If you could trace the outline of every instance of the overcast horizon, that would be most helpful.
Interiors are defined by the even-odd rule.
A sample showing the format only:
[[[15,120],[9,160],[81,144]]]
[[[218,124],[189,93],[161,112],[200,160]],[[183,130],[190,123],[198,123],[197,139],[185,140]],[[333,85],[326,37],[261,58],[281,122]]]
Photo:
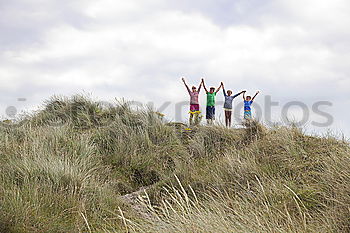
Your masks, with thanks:
[[[35,109],[51,96],[88,93],[98,100],[111,101],[116,97],[148,103],[153,102],[157,108],[168,102],[172,104],[163,111],[169,120],[187,120],[187,106],[182,106],[183,118],[176,119],[175,104],[189,100],[188,95],[181,81],[181,77],[185,77],[189,85],[198,85],[203,76],[208,86],[218,86],[222,80],[226,87],[236,92],[246,90],[252,95],[259,89],[261,93],[256,100],[256,106],[266,110],[265,101],[269,97],[280,105],[272,107],[272,118],[278,122],[282,117],[282,107],[293,101],[306,104],[311,113],[307,126],[312,131],[323,133],[330,129],[337,133],[341,132],[350,137],[350,111],[346,108],[350,103],[349,93],[350,89],[350,2],[345,0],[244,0],[194,0],[190,1],[150,0],[134,0],[124,1],[102,0],[98,1],[86,0],[16,0],[8,1],[0,0],[0,116],[6,120],[6,110],[10,106],[16,107],[18,112]],[[320,108],[323,112],[331,115],[335,122],[326,127],[312,126],[312,121],[323,122],[328,119],[313,112],[311,106],[321,101],[331,103]],[[289,118],[301,118],[300,108],[294,106],[288,113]],[[205,93],[200,96],[203,106],[205,103]],[[221,102],[223,98],[221,91],[216,100]],[[242,103],[240,98],[235,100],[236,105]],[[218,116],[222,115],[222,109],[218,108]]]

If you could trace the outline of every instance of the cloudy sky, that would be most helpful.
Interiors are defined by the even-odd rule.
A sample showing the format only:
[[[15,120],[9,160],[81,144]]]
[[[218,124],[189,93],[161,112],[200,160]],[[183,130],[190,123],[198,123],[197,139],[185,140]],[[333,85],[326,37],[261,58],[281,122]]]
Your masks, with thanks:
[[[94,98],[109,101],[116,97],[145,102],[153,102],[157,108],[170,100],[171,105],[163,110],[171,120],[185,120],[187,106],[183,106],[182,119],[175,115],[175,104],[189,99],[179,77],[185,76],[190,84],[198,84],[201,77],[205,77],[208,86],[218,86],[221,80],[234,91],[246,90],[253,95],[256,90],[263,92],[256,100],[256,108],[261,107],[266,115],[266,101],[269,97],[279,105],[272,107],[271,114],[273,119],[280,122],[282,108],[292,101],[304,103],[311,112],[306,127],[318,132],[325,132],[328,128],[350,135],[349,107],[350,76],[350,1],[345,0],[152,0],[10,0],[0,0],[0,115],[6,118],[6,110],[10,105],[21,111],[31,109],[41,105],[43,101],[53,95],[70,95],[78,93],[92,94]],[[319,110],[332,116],[335,122],[325,127],[312,126],[312,122],[324,123],[328,118],[312,110],[312,106],[320,101],[329,101],[332,105],[321,104]],[[299,106],[291,106],[287,117],[299,119],[302,112]],[[222,109],[218,107],[218,116],[222,115]],[[223,100],[221,92],[217,100]],[[26,97],[26,102],[17,100]],[[241,103],[241,99],[237,99],[236,104]],[[202,94],[203,103],[206,97]]]

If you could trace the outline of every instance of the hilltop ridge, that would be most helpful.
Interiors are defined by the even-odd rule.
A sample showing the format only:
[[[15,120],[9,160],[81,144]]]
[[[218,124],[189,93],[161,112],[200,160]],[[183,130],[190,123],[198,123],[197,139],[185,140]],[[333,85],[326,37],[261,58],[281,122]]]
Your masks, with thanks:
[[[15,124],[10,122],[3,123],[0,132],[0,232],[350,232],[350,148],[348,143],[329,136],[319,137],[305,135],[300,129],[293,127],[268,128],[257,122],[252,122],[241,129],[227,129],[221,126],[197,126],[190,129],[180,123],[165,122],[162,115],[148,109],[132,110],[127,102],[104,106],[86,97],[77,95],[72,97],[54,97],[46,102],[43,110],[31,114]]]

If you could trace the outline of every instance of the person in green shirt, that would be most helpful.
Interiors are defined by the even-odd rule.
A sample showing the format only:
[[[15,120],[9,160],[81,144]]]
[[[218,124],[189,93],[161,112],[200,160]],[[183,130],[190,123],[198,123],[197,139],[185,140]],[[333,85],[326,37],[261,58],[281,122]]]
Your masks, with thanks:
[[[204,79],[202,79],[202,84],[205,91],[207,95],[207,100],[206,115],[207,123],[211,125],[215,119],[215,99],[217,92],[219,92],[222,86],[221,84],[219,87],[220,88],[211,87],[208,91],[205,85]]]

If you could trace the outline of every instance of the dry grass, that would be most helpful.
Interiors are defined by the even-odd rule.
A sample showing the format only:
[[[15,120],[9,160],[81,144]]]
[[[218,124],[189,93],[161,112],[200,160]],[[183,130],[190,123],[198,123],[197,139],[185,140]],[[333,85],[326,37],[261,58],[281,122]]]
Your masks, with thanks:
[[[112,106],[103,106],[83,96],[75,96],[71,98],[56,97],[47,102],[44,110],[26,117],[16,124],[7,122],[0,130],[0,232],[350,232],[350,150],[347,142],[328,137],[313,137],[305,135],[299,129],[283,127],[268,129],[254,121],[243,129],[228,129],[218,126],[198,126],[187,132],[182,124],[166,123],[159,115],[148,109],[137,111],[131,109],[127,103],[116,103]],[[141,194],[139,203],[128,202],[123,195],[135,192],[147,185],[151,188]],[[139,209],[132,205],[145,206]]]

